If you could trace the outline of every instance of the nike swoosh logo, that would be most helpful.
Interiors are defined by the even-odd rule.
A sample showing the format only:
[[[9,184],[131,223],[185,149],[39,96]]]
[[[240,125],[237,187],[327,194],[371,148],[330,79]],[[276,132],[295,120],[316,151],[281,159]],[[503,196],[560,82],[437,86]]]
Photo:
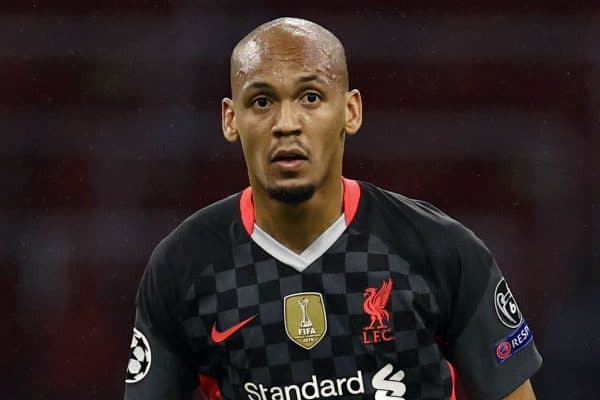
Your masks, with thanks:
[[[216,323],[214,323],[212,328],[211,335],[211,339],[216,343],[220,343],[226,340],[232,335],[254,319],[257,316],[255,315],[246,319],[223,331],[218,331],[216,327]]]

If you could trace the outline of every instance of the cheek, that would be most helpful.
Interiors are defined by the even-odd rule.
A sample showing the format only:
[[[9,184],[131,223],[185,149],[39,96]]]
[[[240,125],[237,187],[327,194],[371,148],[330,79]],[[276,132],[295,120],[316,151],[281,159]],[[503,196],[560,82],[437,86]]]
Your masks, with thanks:
[[[247,162],[255,167],[263,163],[268,146],[268,142],[266,142],[264,136],[256,133],[247,134],[240,134],[240,139],[244,156]]]
[[[324,124],[329,127],[329,130],[335,131],[338,133],[343,130],[345,121],[345,111],[344,104],[339,100],[332,103],[334,104],[329,104],[327,108],[323,110],[319,117],[320,123]],[[339,138],[339,133],[335,136]]]
[[[335,151],[343,141],[342,133],[344,128],[344,122],[343,113],[341,117],[338,111],[332,112],[314,121],[316,127],[320,127],[318,135],[319,139],[323,146],[323,151],[328,152]]]
[[[266,115],[261,116],[247,115],[238,124],[241,138],[247,142],[246,147],[260,148],[268,139],[272,123],[270,116]]]

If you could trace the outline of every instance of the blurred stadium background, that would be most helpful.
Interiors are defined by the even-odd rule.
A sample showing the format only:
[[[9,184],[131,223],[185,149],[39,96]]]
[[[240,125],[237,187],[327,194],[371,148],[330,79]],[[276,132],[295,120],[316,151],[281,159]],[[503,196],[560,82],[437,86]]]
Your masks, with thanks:
[[[275,17],[289,15],[311,18],[334,31],[347,47],[352,85],[363,92],[366,118],[361,132],[347,142],[346,176],[365,180],[431,202],[471,227],[491,248],[517,296],[546,362],[533,381],[540,399],[598,399],[600,364],[600,298],[598,294],[600,249],[600,10],[599,2],[525,1],[345,1],[343,7],[313,0],[291,7],[278,0],[252,2],[214,1],[59,0],[55,1],[3,1],[0,5],[0,267],[0,309],[5,322],[0,334],[3,350],[0,365],[0,397],[7,399],[120,399],[134,313],[134,295],[149,254],[158,241],[193,211],[247,185],[240,149],[223,141],[220,131],[220,99],[228,93],[228,57],[236,41],[256,25]]]

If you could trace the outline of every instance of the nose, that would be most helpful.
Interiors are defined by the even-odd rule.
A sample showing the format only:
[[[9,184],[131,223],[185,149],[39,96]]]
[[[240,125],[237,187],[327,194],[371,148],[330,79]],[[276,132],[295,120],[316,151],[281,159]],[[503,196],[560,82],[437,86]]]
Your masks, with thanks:
[[[280,103],[280,106],[276,118],[276,119],[271,131],[274,136],[278,136],[299,135],[301,132],[301,119],[302,117],[301,112],[293,102],[289,101],[284,101]]]

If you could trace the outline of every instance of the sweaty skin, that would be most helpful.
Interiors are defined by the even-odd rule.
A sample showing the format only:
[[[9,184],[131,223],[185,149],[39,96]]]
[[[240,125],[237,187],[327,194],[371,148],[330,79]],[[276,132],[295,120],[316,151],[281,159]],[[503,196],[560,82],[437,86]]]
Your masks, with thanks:
[[[240,139],[246,162],[253,195],[257,225],[291,250],[300,253],[306,248],[342,214],[342,195],[341,175],[345,134],[355,134],[362,122],[362,106],[359,90],[348,91],[348,79],[344,50],[338,39],[328,31],[312,22],[290,18],[282,18],[261,26],[244,38],[235,48],[231,60],[232,99],[224,98],[222,104],[223,130],[225,138],[232,142]],[[283,202],[274,193],[289,195],[300,193],[302,201]],[[291,157],[285,161],[280,157]]]

